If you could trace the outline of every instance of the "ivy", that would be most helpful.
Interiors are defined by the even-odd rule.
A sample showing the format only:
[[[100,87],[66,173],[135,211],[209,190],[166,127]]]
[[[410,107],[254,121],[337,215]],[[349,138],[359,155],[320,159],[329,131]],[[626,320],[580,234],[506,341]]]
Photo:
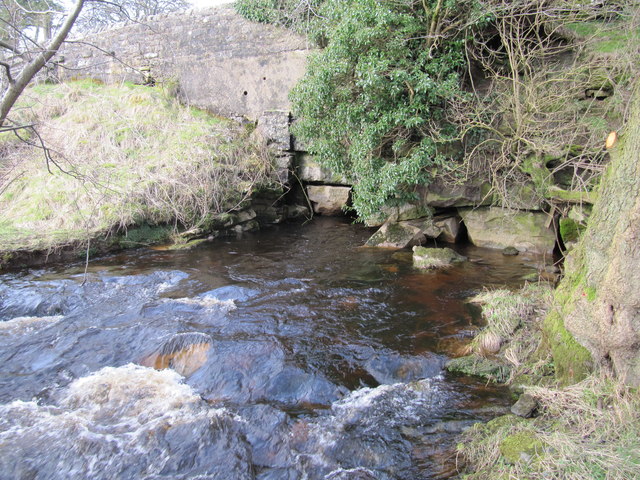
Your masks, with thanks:
[[[429,182],[436,172],[441,172],[452,164],[451,145],[458,136],[457,128],[446,118],[449,101],[462,96],[460,75],[466,68],[464,38],[472,17],[479,18],[477,0],[334,0],[237,0],[236,10],[250,19],[285,25],[308,34],[323,49],[311,56],[305,76],[291,93],[294,115],[298,118],[293,133],[307,144],[310,151],[323,166],[354,181],[353,207],[363,221],[378,213],[383,205],[403,202],[414,198],[415,186]],[[304,28],[300,28],[301,17],[305,19]]]
[[[464,39],[459,28],[449,37],[434,31],[434,25],[444,25],[450,16],[459,19],[472,2],[432,0],[426,1],[366,0],[351,2],[341,0],[326,0],[318,14],[324,21],[316,25],[315,38],[326,38],[326,47],[311,57],[306,74],[291,93],[295,117],[299,118],[294,127],[294,134],[304,140],[319,162],[336,173],[354,179],[353,207],[363,221],[376,214],[384,204],[403,202],[414,198],[415,185],[427,183],[435,170],[445,168],[450,160],[442,153],[457,136],[456,127],[448,122],[446,112],[448,101],[462,94],[459,75],[465,66]]]

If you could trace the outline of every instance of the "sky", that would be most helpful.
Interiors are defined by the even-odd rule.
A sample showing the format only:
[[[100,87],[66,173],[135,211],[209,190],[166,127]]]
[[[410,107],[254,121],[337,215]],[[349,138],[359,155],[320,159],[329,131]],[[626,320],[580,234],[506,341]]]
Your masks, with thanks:
[[[195,8],[201,8],[219,5],[226,4],[231,4],[235,0],[187,0],[193,4]],[[62,4],[64,5],[67,10],[74,4],[74,0],[62,0]]]
[[[217,5],[233,3],[233,0],[190,0],[191,2],[196,8],[213,6]]]

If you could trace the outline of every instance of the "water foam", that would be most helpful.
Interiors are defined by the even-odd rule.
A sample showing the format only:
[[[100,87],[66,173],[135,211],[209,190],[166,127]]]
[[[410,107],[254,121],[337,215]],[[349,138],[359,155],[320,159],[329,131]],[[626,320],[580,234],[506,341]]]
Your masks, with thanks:
[[[31,333],[39,329],[56,323],[65,317],[61,315],[57,315],[53,316],[34,317],[32,316],[18,317],[5,321],[0,322],[0,334],[9,334],[13,335],[18,334],[24,334]]]
[[[221,300],[213,296],[206,295],[201,297],[183,298],[175,299],[171,301],[188,305],[193,305],[202,307],[207,310],[214,310],[219,309],[225,312],[224,313],[237,309],[234,299]]]
[[[211,408],[172,370],[158,371],[131,364],[120,367],[107,367],[73,382],[60,397],[57,405],[39,405],[35,402],[15,401],[0,407],[0,478],[18,478],[37,473],[39,478],[65,479],[72,478],[156,478],[159,474],[171,478],[192,478],[228,468],[234,478],[249,478],[250,467],[248,451],[232,416],[224,409]]]

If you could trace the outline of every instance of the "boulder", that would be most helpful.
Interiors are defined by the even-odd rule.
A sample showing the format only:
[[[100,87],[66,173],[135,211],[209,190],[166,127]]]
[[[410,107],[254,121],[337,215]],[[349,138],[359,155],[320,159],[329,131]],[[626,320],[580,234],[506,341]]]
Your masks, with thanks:
[[[382,207],[378,215],[367,218],[367,226],[380,226],[387,222],[399,222],[423,219],[430,219],[433,214],[433,209],[423,205],[406,203],[398,206],[386,206]]]
[[[526,418],[532,417],[535,411],[538,407],[538,404],[534,397],[530,395],[525,393],[520,396],[518,400],[511,408],[512,413],[521,417]]]
[[[395,207],[386,209],[389,218],[373,236],[367,242],[367,246],[375,246],[397,248],[404,248],[415,245],[420,245],[428,238],[454,243],[459,236],[461,221],[459,217],[450,215],[445,215],[432,218],[430,210],[426,210],[428,216],[419,218],[418,215],[426,213],[424,207],[410,206]],[[418,217],[410,220],[397,221],[398,218],[411,218]]]
[[[467,182],[463,184],[447,185],[441,180],[436,179],[430,184],[426,186],[419,186],[418,192],[420,203],[426,206],[442,208],[453,207],[470,207],[480,205],[489,205],[492,200],[490,193],[491,186],[488,183],[477,180]]]
[[[344,186],[315,186],[311,185],[306,187],[308,199],[312,203],[314,212],[318,214],[332,216],[341,215],[344,207],[349,203],[351,188]]]
[[[466,208],[458,210],[467,229],[469,239],[474,245],[487,248],[502,249],[512,246],[522,252],[528,252],[551,255],[555,247],[556,237],[554,230],[549,227],[549,216],[542,212],[533,212],[515,211],[494,207],[482,207],[475,209]]]
[[[311,155],[307,154],[298,154],[296,160],[298,177],[301,181],[311,183],[320,183],[325,184],[349,186],[353,183],[343,176],[333,174],[329,169],[322,167],[319,163],[315,161]]]
[[[454,243],[457,241],[461,231],[461,218],[457,215],[441,215],[433,218],[433,223],[436,228],[440,229],[440,233],[436,238],[441,241],[448,243]]]
[[[413,263],[415,267],[422,268],[438,268],[447,267],[455,263],[466,261],[468,259],[449,248],[427,248],[419,246],[413,246]]]
[[[366,243],[366,246],[392,248],[405,248],[410,246],[423,244],[426,239],[425,235],[420,227],[412,225],[407,222],[396,223],[392,222],[387,222],[377,231],[370,238]]]
[[[410,225],[420,229],[420,230],[426,238],[435,239],[439,237],[443,231],[441,227],[436,226],[432,217],[417,219],[398,223]]]

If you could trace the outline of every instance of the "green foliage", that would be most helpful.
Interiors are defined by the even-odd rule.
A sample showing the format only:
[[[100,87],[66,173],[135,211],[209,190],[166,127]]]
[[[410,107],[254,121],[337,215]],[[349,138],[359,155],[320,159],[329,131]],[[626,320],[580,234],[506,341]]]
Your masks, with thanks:
[[[248,19],[256,22],[273,24],[285,26],[301,32],[309,32],[312,24],[316,22],[315,12],[325,0],[308,0],[304,2],[297,0],[236,0],[234,3],[235,10],[241,15]]]
[[[312,56],[305,76],[292,93],[294,112],[300,120],[296,123],[294,133],[305,141],[320,163],[335,173],[355,179],[353,203],[355,210],[364,219],[376,214],[382,205],[411,199],[414,185],[423,184],[438,170],[446,167],[447,159],[443,152],[458,132],[446,119],[447,101],[461,95],[459,73],[465,64],[463,32],[459,30],[451,37],[439,36],[438,26],[451,20],[448,16],[463,19],[472,2],[464,1],[419,1],[365,0],[358,2],[328,0],[321,6],[320,15],[325,21],[315,31],[316,37],[327,37],[326,48]]]

